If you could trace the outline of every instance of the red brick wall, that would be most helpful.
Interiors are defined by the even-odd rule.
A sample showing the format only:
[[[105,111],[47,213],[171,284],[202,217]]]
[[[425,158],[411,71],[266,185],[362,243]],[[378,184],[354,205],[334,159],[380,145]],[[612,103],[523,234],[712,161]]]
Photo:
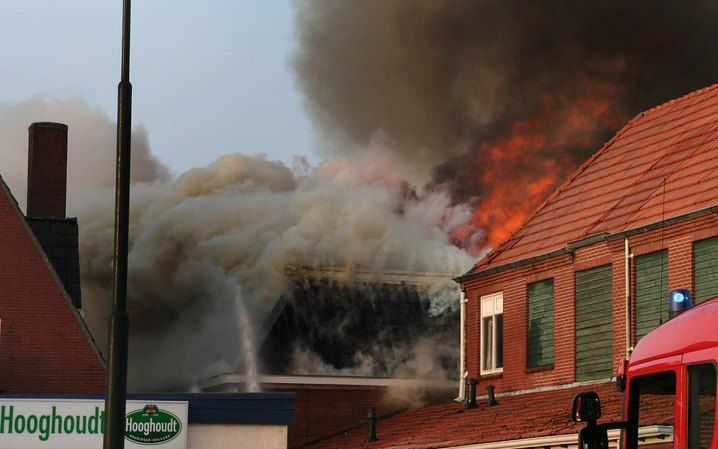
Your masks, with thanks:
[[[11,202],[5,185],[0,182],[0,390],[15,393],[88,392],[102,392],[104,387],[104,373],[99,356],[89,340],[88,334],[78,318],[38,244],[32,238],[19,211]]]
[[[625,251],[623,238],[610,241],[603,241],[578,249],[571,253],[468,281],[463,284],[468,299],[466,330],[467,339],[466,360],[469,376],[479,378],[480,296],[501,291],[504,297],[504,368],[502,374],[481,378],[477,394],[486,394],[485,388],[489,384],[495,385],[498,393],[575,382],[574,353],[574,272],[612,263],[612,302],[614,374],[620,360],[625,356]],[[629,236],[629,245],[634,256],[668,248],[669,256],[669,289],[686,288],[692,290],[693,285],[692,264],[692,242],[718,235],[718,215],[712,214]],[[554,365],[538,371],[526,370],[526,284],[554,277],[555,340],[554,347]],[[635,310],[631,308],[632,323],[635,323]],[[632,329],[631,344],[635,344],[635,336]]]
[[[368,409],[374,407],[379,417],[389,414],[426,405],[450,403],[457,393],[457,388],[429,390],[406,389],[364,386],[344,386],[340,387],[320,386],[301,386],[303,387],[289,390],[296,392],[295,413],[295,423],[288,427],[288,447],[294,448],[330,435],[336,435],[358,426],[366,428]],[[276,388],[271,391],[289,391],[285,389]]]
[[[375,407],[378,415],[383,415],[398,408],[384,402],[385,388],[356,387],[354,388],[305,388],[296,390],[296,400],[295,423],[289,426],[288,435],[288,447],[295,447],[328,435],[343,431],[358,425],[363,425],[367,420],[367,415],[369,407]]]

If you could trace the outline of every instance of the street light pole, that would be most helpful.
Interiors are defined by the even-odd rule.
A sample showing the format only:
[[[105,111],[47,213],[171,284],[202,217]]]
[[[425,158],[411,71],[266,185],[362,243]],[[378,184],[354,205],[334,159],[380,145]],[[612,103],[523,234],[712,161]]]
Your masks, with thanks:
[[[130,54],[130,0],[123,0],[122,21],[122,44],[121,77],[118,89],[117,142],[115,200],[115,222],[113,280],[113,309],[109,317],[108,340],[108,359],[109,363],[106,376],[104,449],[124,449],[124,431],[126,407],[129,322],[126,303],[127,293],[128,240],[129,216],[130,176],[131,144],[131,104],[132,88],[129,78]]]

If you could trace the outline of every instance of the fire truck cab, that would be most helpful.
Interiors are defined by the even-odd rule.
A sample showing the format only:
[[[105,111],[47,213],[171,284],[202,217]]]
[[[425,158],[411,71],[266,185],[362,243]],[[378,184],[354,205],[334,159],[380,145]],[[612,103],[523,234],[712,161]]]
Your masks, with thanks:
[[[675,316],[639,340],[629,360],[619,367],[616,386],[623,391],[623,421],[597,424],[600,413],[600,400],[594,392],[579,393],[574,399],[572,417],[574,421],[588,423],[579,433],[579,449],[608,449],[607,433],[608,429],[622,429],[621,444],[624,449],[637,449],[640,441],[639,428],[648,424],[670,426],[673,430],[673,442],[660,444],[660,449],[718,449],[718,439],[716,435],[716,395],[718,352],[718,297],[689,309]]]

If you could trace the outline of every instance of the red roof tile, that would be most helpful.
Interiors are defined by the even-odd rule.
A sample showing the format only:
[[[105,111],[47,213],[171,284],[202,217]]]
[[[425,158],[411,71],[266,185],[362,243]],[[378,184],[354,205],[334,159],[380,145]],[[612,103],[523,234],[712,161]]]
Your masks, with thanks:
[[[636,228],[718,205],[718,103],[718,83],[666,103],[640,114],[632,120],[582,166],[540,206],[534,212],[520,228],[478,263],[472,272],[478,272],[541,255],[563,248],[566,244],[589,237],[606,233],[611,234]]]
[[[577,433],[583,425],[576,424],[571,421],[570,414],[573,395],[581,391],[596,391],[602,399],[602,422],[620,420],[621,394],[616,392],[613,382],[588,387],[572,388],[503,397],[498,397],[499,405],[489,408],[485,401],[480,401],[477,409],[463,411],[463,404],[455,404],[425,407],[379,420],[377,424],[377,442],[364,443],[368,430],[363,427],[351,430],[342,435],[321,441],[308,447],[314,449],[362,448],[371,449],[429,449],[545,436]]]

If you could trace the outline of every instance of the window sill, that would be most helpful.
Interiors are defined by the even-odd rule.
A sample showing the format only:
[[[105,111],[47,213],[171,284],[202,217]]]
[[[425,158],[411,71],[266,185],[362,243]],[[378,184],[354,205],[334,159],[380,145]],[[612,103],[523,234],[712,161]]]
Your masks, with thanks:
[[[479,377],[480,380],[488,379],[501,378],[503,374],[503,370],[499,371],[493,371],[481,373]]]
[[[554,364],[548,364],[550,365],[546,365],[534,367],[528,367],[525,369],[525,373],[532,373],[537,372],[546,371],[554,369]]]

